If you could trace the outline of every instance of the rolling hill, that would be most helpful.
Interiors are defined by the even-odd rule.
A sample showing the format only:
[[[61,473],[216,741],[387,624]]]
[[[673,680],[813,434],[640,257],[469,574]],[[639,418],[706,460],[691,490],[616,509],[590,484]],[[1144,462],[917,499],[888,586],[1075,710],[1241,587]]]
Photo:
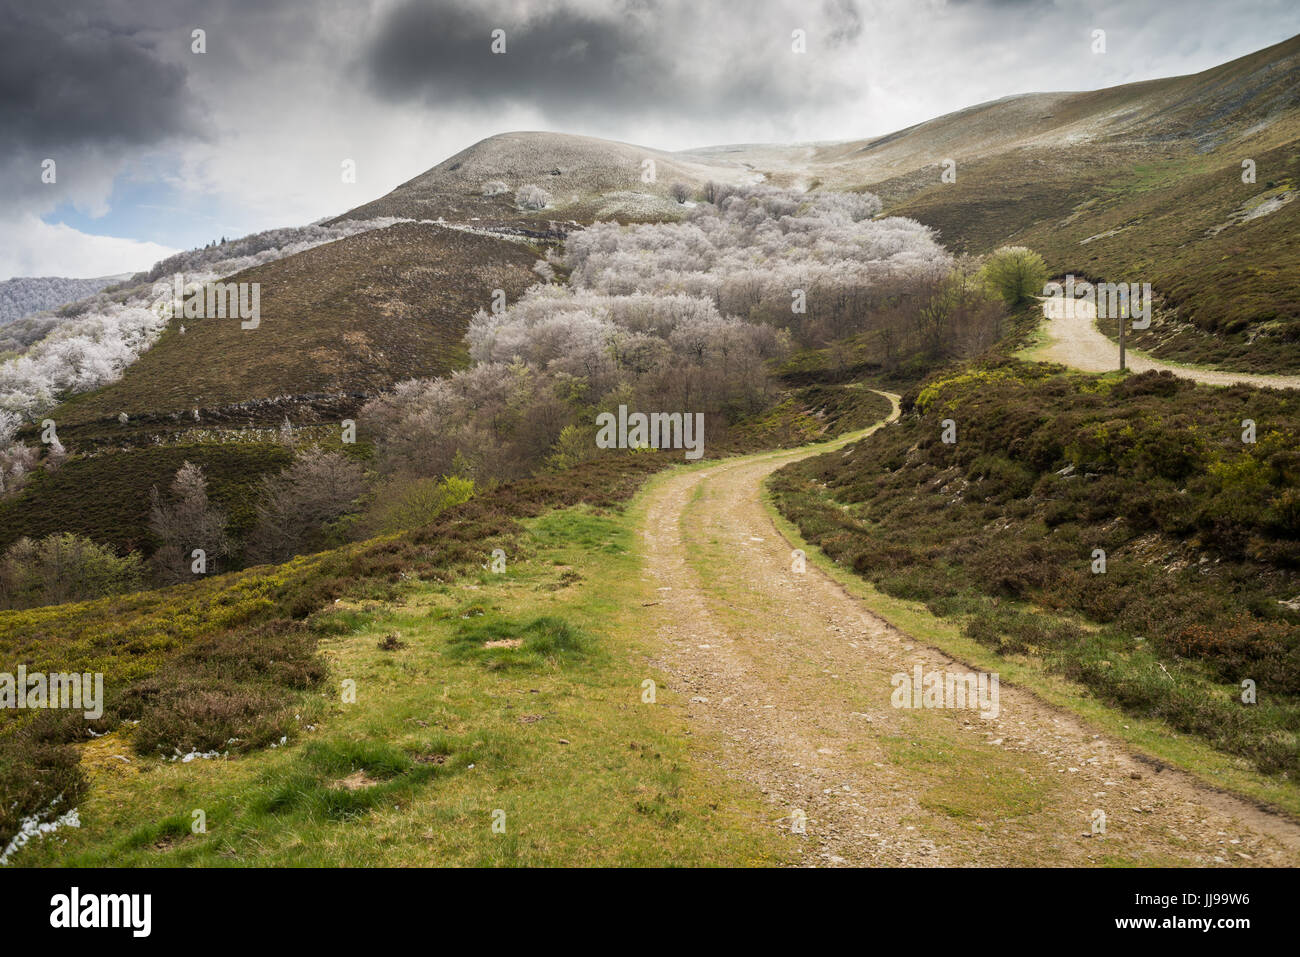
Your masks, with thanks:
[[[122,411],[135,421],[185,416],[194,425],[193,409],[201,410],[198,421],[232,421],[217,410],[239,405],[234,420],[278,422],[286,413],[284,402],[264,403],[285,396],[302,398],[298,411],[311,421],[311,398],[350,395],[352,404],[405,378],[434,375],[456,368],[467,360],[462,336],[473,312],[490,305],[493,289],[502,288],[511,299],[535,281],[536,251],[522,243],[429,224],[403,223],[329,243],[228,277],[227,282],[260,283],[261,324],[255,329],[242,329],[234,319],[172,320],[160,340],[113,384],[67,401],[53,416],[69,426],[114,421]]]
[[[480,141],[332,223],[387,216],[415,220],[347,237],[227,277],[261,284],[262,324],[254,331],[227,320],[173,321],[160,340],[115,383],[65,402],[53,415],[74,450],[138,447],[158,440],[186,442],[194,425],[218,427],[336,422],[373,394],[405,378],[440,374],[465,364],[463,336],[469,319],[501,287],[512,299],[533,283],[538,247],[519,235],[605,219],[675,219],[684,209],[670,194],[678,182],[698,196],[706,182],[765,182],[814,190],[871,190],[885,200],[885,214],[907,215],[937,229],[946,246],[976,255],[1013,242],[1041,251],[1053,271],[1092,278],[1153,283],[1159,308],[1151,327],[1134,344],[1164,359],[1216,363],[1248,372],[1300,372],[1300,273],[1297,269],[1295,186],[1300,158],[1300,36],[1201,73],[1088,92],[1026,94],[972,107],[885,136],[836,143],[720,146],[673,153],[588,137],[538,132],[508,132]],[[550,192],[551,205],[533,212],[516,208],[514,190],[531,183]],[[1255,161],[1256,183],[1242,183],[1242,159]],[[946,159],[956,162],[956,182],[939,179]],[[642,182],[645,160],[654,160],[655,182]],[[489,181],[505,183],[506,192],[483,196]]]
[[[868,188],[884,199],[887,213],[912,217],[938,229],[945,244],[961,252],[983,253],[1006,243],[1027,245],[1043,254],[1052,270],[1101,280],[1151,282],[1164,307],[1134,344],[1162,358],[1264,372],[1293,372],[1300,369],[1300,281],[1296,194],[1300,165],[1300,36],[1201,73],[1081,93],[1047,93],[1012,97],[967,109],[873,140],[820,147],[804,158],[780,151],[769,155],[776,168],[815,176],[828,188]],[[944,184],[939,175],[945,158],[956,161],[956,182]],[[1255,162],[1255,182],[1243,182],[1243,159]]]
[[[391,191],[387,195],[349,211],[332,222],[388,216],[419,219],[480,220],[505,223],[538,224],[557,219],[588,222],[598,219],[638,220],[672,218],[680,214],[680,205],[669,196],[672,185],[679,182],[695,192],[709,180],[732,183],[755,181],[755,171],[743,162],[720,157],[710,160],[590,137],[544,132],[508,132],[482,140]],[[544,188],[554,199],[545,210],[526,212],[515,207],[515,190],[529,184]],[[503,182],[509,190],[493,196],[483,196],[485,183]],[[646,160],[653,161],[654,182],[642,180]]]
[[[91,295],[127,277],[123,275],[83,279],[52,277],[17,277],[0,282],[0,326],[5,326],[17,320],[40,313]]]
[[[982,255],[1003,244],[1026,244],[1042,254],[1053,271],[1102,280],[1151,282],[1159,299],[1158,315],[1134,344],[1159,357],[1261,372],[1300,371],[1300,284],[1296,194],[1300,158],[1300,36],[1200,73],[1083,92],[1028,93],[974,106],[884,136],[833,143],[732,145],[673,152],[556,133],[511,132],[476,143],[383,196],[339,218],[394,216],[528,225],[553,221],[632,220],[676,217],[681,209],[667,195],[673,182],[697,191],[705,182],[754,182],[828,190],[871,190],[885,200],[885,214],[912,217],[939,230],[943,242],[956,251]],[[515,208],[513,190],[531,182],[551,192],[554,202],[544,210],[528,213]],[[483,197],[483,184],[494,179],[508,184],[510,193]],[[644,184],[639,176],[645,159],[656,162],[656,183]],[[946,159],[956,163],[956,182],[940,180]],[[1255,182],[1243,182],[1243,159],[1254,161]]]

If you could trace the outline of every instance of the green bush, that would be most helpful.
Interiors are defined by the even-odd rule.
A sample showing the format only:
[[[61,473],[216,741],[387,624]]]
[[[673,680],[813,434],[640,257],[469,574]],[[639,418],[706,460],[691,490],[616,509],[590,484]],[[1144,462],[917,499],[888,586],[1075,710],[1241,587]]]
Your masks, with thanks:
[[[19,609],[86,600],[132,591],[142,587],[144,580],[143,562],[136,552],[119,557],[112,549],[70,532],[48,536],[38,541],[23,537],[9,547],[0,559],[0,608]]]
[[[428,525],[447,509],[466,502],[474,496],[475,484],[472,479],[450,476],[437,480],[430,478],[392,478],[378,489],[369,512],[362,521],[362,526],[367,534],[389,534]]]
[[[1042,257],[1028,248],[1021,246],[1007,246],[1000,248],[990,255],[984,264],[981,276],[1001,297],[1009,309],[1019,308],[1041,295],[1048,276],[1048,271]]]

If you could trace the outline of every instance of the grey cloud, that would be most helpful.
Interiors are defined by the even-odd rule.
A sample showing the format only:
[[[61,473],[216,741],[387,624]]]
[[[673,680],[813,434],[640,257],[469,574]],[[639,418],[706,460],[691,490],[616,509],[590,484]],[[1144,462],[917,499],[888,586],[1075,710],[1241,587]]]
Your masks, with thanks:
[[[392,101],[415,99],[442,106],[517,104],[530,106],[557,120],[579,109],[590,115],[610,116],[633,111],[697,118],[729,113],[770,113],[797,108],[816,96],[824,102],[851,94],[790,60],[790,28],[808,25],[812,48],[814,31],[807,23],[763,20],[766,30],[755,30],[743,7],[735,7],[732,15],[708,14],[701,7],[642,0],[613,5],[596,14],[571,4],[550,5],[525,15],[468,0],[405,0],[384,19],[364,54],[364,68],[376,93]],[[835,16],[836,42],[848,42],[862,29],[852,2],[839,1],[827,6]],[[490,50],[491,32],[498,28],[506,30],[507,53],[495,56]]]
[[[864,27],[861,14],[854,0],[824,0],[824,10],[830,25],[828,39],[833,46],[850,44],[858,39],[862,34]]]
[[[146,145],[192,130],[196,106],[188,92],[184,68],[164,61],[150,45],[129,33],[102,23],[82,22],[55,12],[55,7],[30,6],[27,12],[0,11],[0,129],[4,130],[8,149],[26,147],[44,150],[90,143],[102,147],[114,145]]]

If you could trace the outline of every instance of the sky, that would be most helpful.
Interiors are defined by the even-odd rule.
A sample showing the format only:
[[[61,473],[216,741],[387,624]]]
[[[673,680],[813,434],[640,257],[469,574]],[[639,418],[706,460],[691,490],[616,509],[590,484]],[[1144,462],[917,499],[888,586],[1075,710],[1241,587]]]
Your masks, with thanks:
[[[884,134],[970,105],[1018,93],[1096,89],[1133,81],[1197,72],[1300,34],[1300,5],[1289,0],[1168,2],[1051,0],[230,0],[0,0],[0,280],[16,276],[92,277],[140,270],[172,252],[273,227],[305,224],[368,202],[482,138],[511,130],[543,130],[590,135],[668,150],[732,143],[846,140]],[[1093,30],[1106,30],[1106,53],[1093,53]],[[492,52],[494,30],[504,30],[505,53]],[[793,52],[795,30],[803,31],[805,53]],[[355,163],[355,182],[344,182],[343,163]]]

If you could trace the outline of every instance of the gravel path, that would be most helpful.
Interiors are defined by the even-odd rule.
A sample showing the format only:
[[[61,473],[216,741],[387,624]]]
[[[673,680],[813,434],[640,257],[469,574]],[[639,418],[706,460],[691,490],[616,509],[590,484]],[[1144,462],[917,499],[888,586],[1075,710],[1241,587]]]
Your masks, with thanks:
[[[703,469],[672,474],[651,489],[644,535],[646,571],[660,597],[645,608],[645,627],[661,650],[654,664],[667,672],[690,717],[723,772],[758,787],[770,802],[770,826],[792,831],[797,810],[807,815],[802,857],[807,865],[1081,865],[1115,863],[1183,863],[1213,865],[1300,865],[1300,826],[1207,788],[1176,770],[1154,768],[1072,715],[1058,711],[1026,691],[1002,684],[998,718],[984,719],[975,711],[891,707],[891,676],[915,667],[961,673],[971,670],[888,625],[810,562],[802,574],[792,571],[792,546],[779,534],[760,500],[763,479],[781,465],[817,451],[807,449],[732,459]],[[1105,834],[1091,833],[1096,810],[1106,813]]]
[[[1099,331],[1095,325],[1096,313],[1095,304],[1080,299],[1071,304],[1060,298],[1045,298],[1043,303],[1048,343],[1031,351],[1032,358],[1056,362],[1087,372],[1104,372],[1118,369],[1118,344]],[[1126,358],[1127,367],[1136,373],[1154,370],[1165,371],[1206,384],[1221,385],[1244,383],[1257,387],[1300,388],[1300,376],[1270,375],[1223,372],[1168,364],[1136,353],[1128,348]]]

